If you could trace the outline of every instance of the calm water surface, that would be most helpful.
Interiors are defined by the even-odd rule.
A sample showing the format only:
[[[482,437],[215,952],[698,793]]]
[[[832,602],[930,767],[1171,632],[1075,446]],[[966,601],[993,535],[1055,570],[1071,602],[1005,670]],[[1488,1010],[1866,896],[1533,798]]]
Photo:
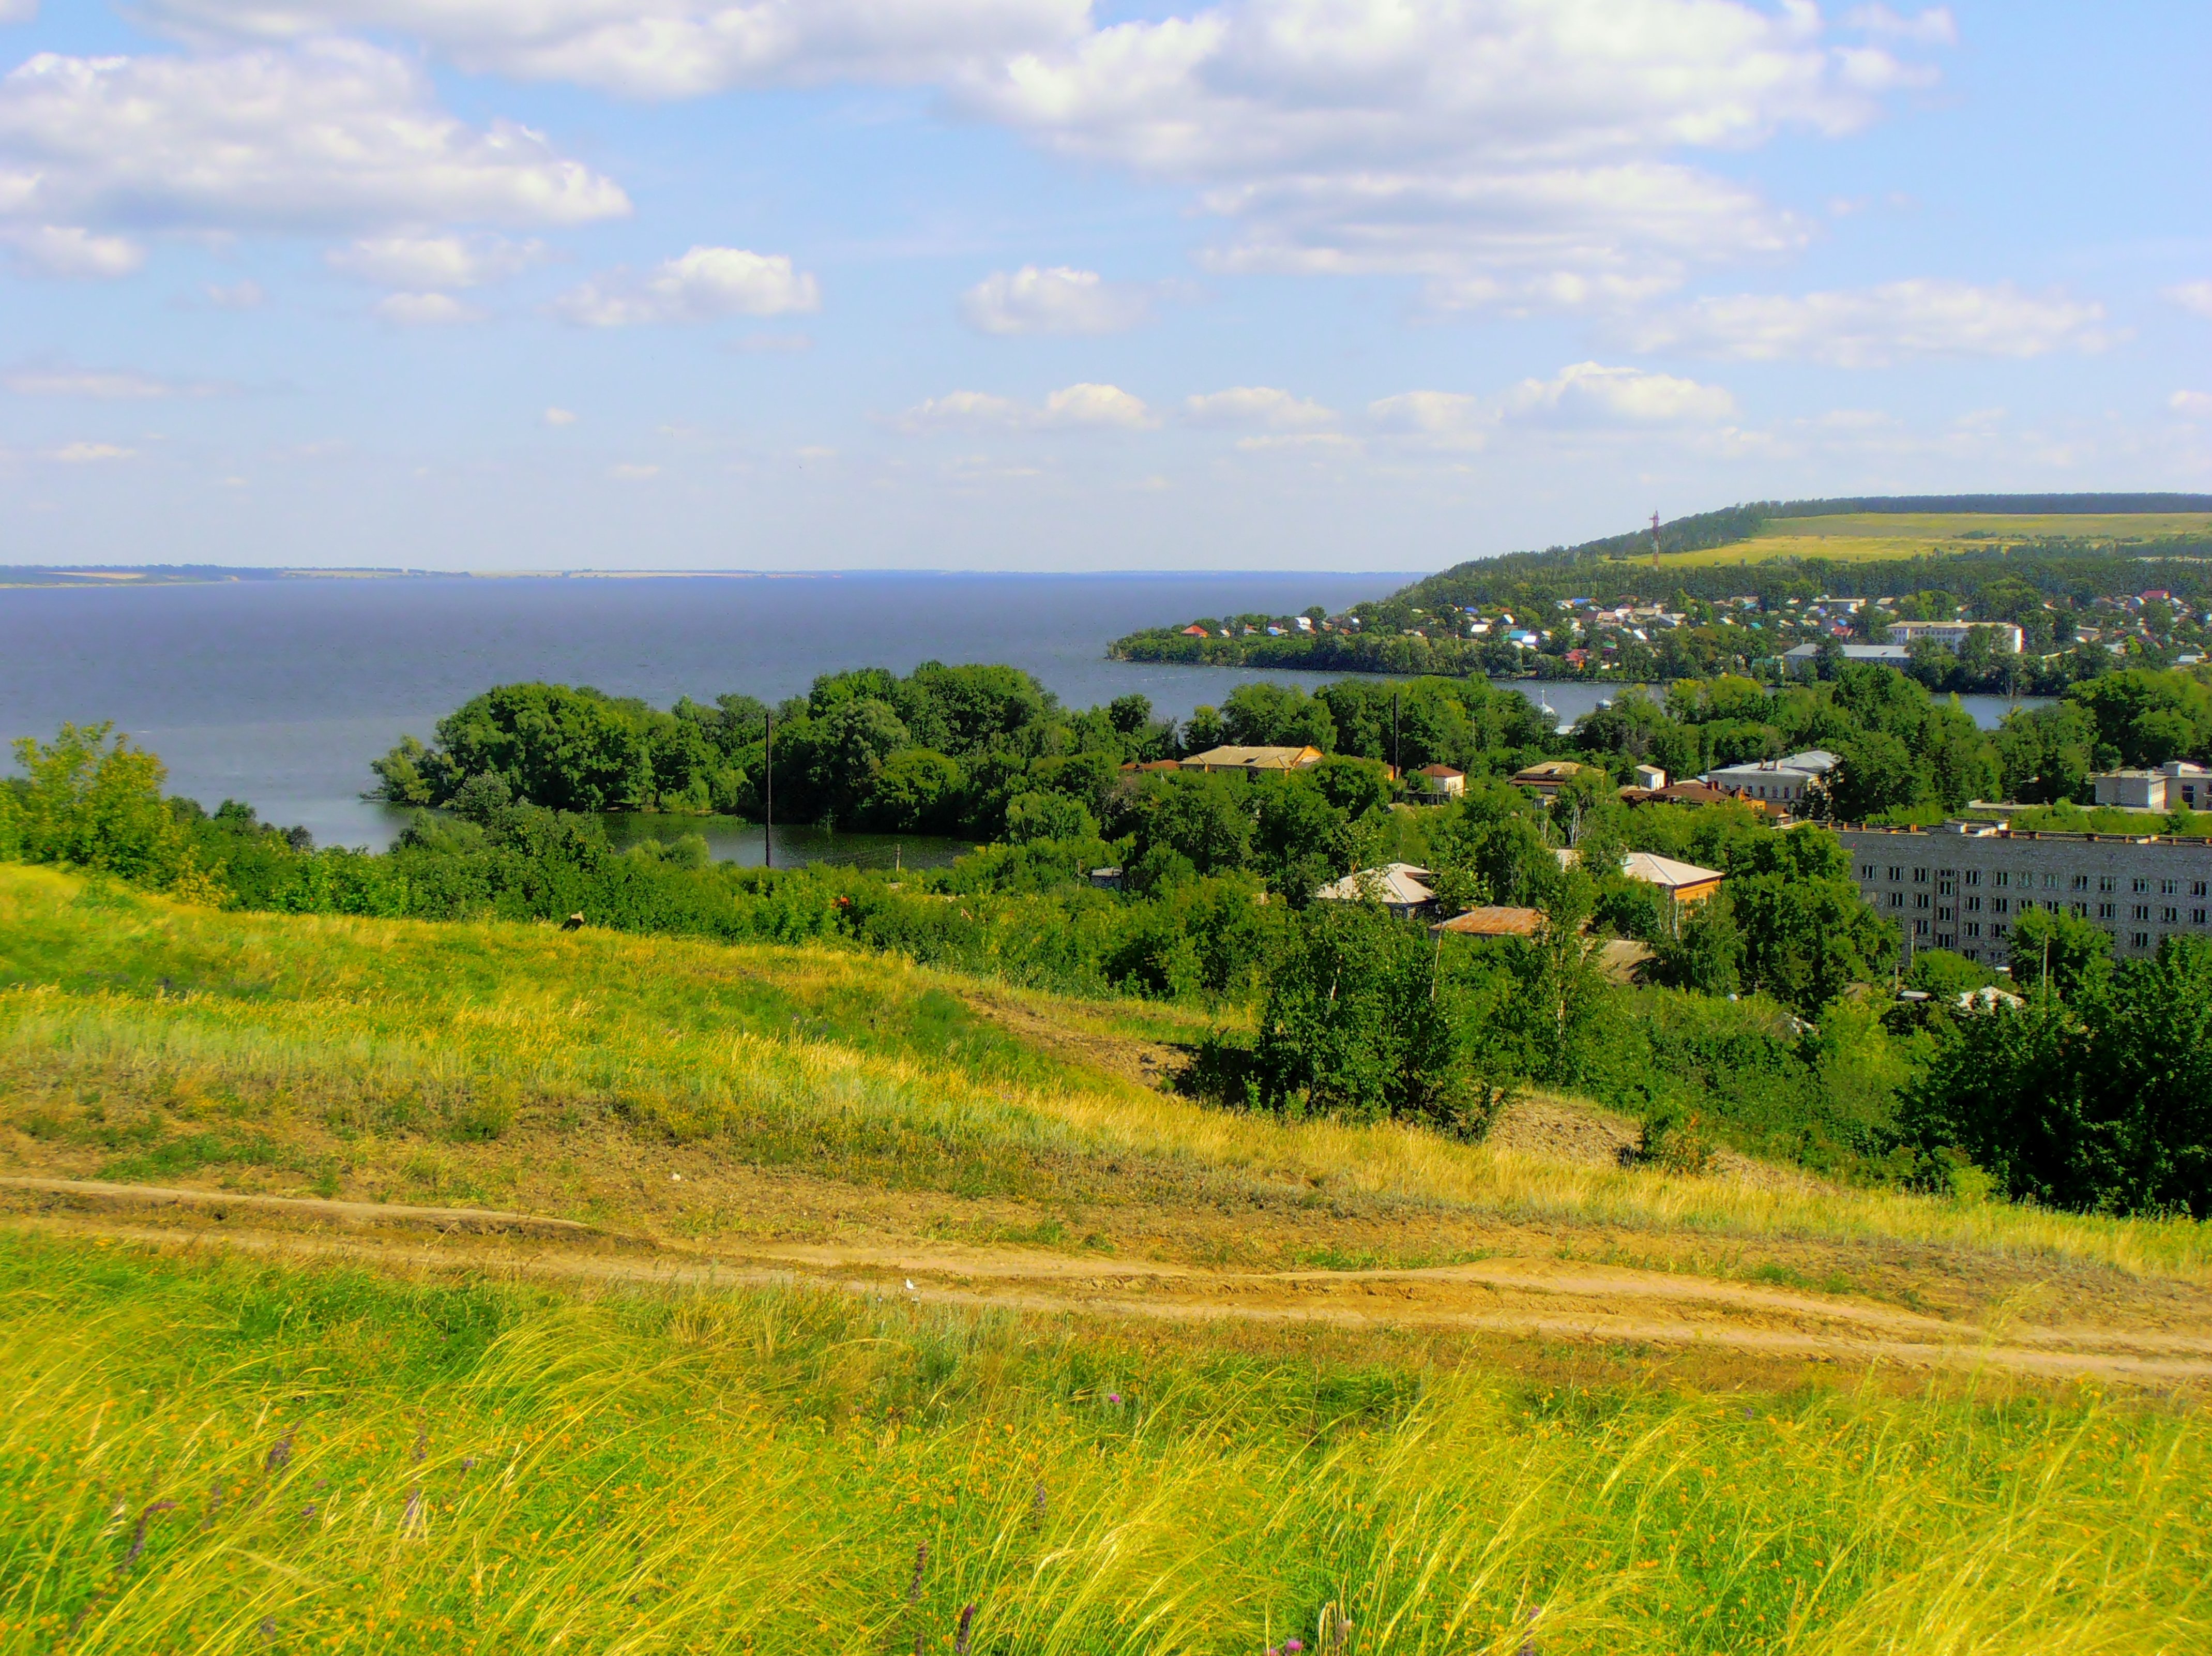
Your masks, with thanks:
[[[1336,674],[1132,664],[1103,659],[1109,642],[1136,628],[1200,614],[1340,606],[1393,590],[1409,575],[1370,573],[1033,576],[893,574],[732,578],[318,580],[97,590],[0,590],[0,736],[49,735],[61,721],[112,720],[169,764],[172,789],[213,805],[227,796],[252,801],[268,820],[307,825],[322,843],[386,844],[404,816],[358,798],[373,779],[368,764],[407,732],[428,738],[437,718],[492,684],[529,678],[586,685],[665,706],[684,693],[703,701],[732,690],[772,700],[804,691],[817,673],[868,665],[907,671],[924,661],[1011,662],[1079,709],[1136,691],[1177,719],[1255,679],[1315,686]],[[959,847],[779,828],[778,862],[829,857],[873,864],[940,861]],[[1607,686],[1518,685],[1570,721],[1610,692]],[[759,831],[720,819],[702,826],[718,855],[759,861]],[[2005,710],[2002,697],[1966,697],[1979,721],[1992,726]]]

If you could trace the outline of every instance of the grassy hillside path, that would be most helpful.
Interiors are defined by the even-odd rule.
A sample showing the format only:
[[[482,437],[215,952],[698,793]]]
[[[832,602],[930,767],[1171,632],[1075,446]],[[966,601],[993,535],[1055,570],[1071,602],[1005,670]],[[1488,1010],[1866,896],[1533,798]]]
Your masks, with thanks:
[[[2026,1377],[2116,1380],[2166,1386],[2212,1382],[2212,1330],[2039,1326],[2004,1317],[1954,1321],[1824,1294],[1579,1262],[1498,1258],[1419,1269],[1231,1272],[1167,1263],[1085,1259],[1030,1250],[944,1245],[681,1248],[526,1214],[229,1194],[112,1183],[0,1178],[0,1223],[173,1247],[218,1247],[286,1256],[340,1257],[400,1271],[472,1270],[533,1279],[669,1289],[729,1288],[778,1282],[1023,1313],[1449,1330],[1473,1335],[1709,1349],[1802,1361],[1992,1369]]]

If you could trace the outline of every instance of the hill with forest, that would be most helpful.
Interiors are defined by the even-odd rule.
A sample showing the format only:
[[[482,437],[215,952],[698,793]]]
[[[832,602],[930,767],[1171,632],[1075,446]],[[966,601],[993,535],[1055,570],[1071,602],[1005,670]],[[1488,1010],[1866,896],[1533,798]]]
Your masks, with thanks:
[[[1869,642],[1895,621],[1926,620],[2021,625],[2025,653],[2002,663],[1930,643],[1911,668],[1934,689],[2051,693],[2113,664],[2109,648],[2083,654],[2075,644],[2122,642],[2125,665],[2165,665],[2212,647],[2212,495],[1907,496],[1747,503],[1579,544],[1468,561],[1344,612],[1194,617],[1121,637],[1110,648],[1121,659],[1396,673],[1428,673],[1650,681],[1731,672],[1771,678],[1784,670],[1787,650],[1830,636]]]

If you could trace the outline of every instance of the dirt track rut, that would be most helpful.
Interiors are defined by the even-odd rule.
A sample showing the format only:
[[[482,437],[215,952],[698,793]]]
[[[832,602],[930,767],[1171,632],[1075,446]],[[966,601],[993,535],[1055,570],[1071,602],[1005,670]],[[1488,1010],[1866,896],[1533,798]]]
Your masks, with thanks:
[[[1,1222],[163,1245],[211,1245],[258,1252],[319,1255],[408,1269],[466,1269],[538,1278],[676,1288],[799,1284],[969,1306],[1192,1322],[1229,1320],[1359,1329],[1421,1328],[1563,1340],[1705,1348],[1823,1361],[1990,1369],[2049,1378],[2094,1378],[2167,1385],[2212,1381],[2212,1332],[1952,1321],[1865,1301],[1708,1277],[1532,1258],[1498,1258],[1422,1269],[1250,1272],[955,1245],[775,1245],[699,1250],[621,1237],[539,1215],[261,1196],[46,1179],[0,1179]]]

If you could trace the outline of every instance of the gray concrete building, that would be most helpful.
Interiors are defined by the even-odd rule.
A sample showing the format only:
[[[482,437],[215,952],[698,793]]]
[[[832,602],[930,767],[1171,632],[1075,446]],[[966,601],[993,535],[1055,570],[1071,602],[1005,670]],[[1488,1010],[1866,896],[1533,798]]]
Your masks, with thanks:
[[[1994,825],[1949,824],[1934,830],[1842,827],[1838,835],[1852,859],[1854,875],[1868,903],[1900,925],[1906,951],[1939,947],[1991,965],[2003,962],[2011,922],[2034,906],[2087,918],[2110,933],[2118,958],[2148,957],[2168,934],[2212,939],[2212,842],[2163,837],[2019,831]]]

